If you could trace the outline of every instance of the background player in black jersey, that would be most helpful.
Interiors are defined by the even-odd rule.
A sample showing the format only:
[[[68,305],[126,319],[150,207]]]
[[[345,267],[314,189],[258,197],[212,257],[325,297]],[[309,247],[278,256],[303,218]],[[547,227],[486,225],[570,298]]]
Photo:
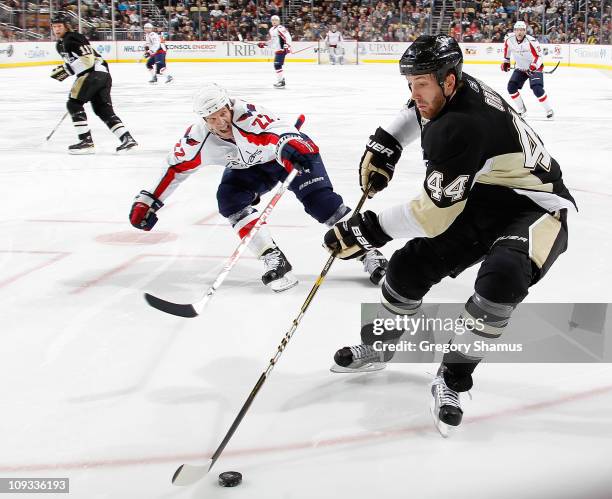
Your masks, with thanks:
[[[382,289],[382,314],[412,316],[418,312],[423,298],[430,288],[447,276],[454,277],[467,268],[481,262],[472,295],[467,301],[462,316],[484,326],[453,337],[453,343],[471,345],[478,341],[497,342],[515,307],[527,296],[529,288],[541,279],[567,246],[567,210],[575,208],[574,200],[564,185],[559,165],[546,150],[539,137],[492,88],[462,72],[463,58],[461,49],[453,38],[443,35],[418,37],[400,59],[400,71],[407,79],[413,97],[387,129],[378,128],[368,142],[360,166],[360,181],[363,190],[371,181],[371,195],[387,187],[404,146],[420,135],[426,169],[422,192],[419,197],[406,204],[387,209],[378,214],[367,211],[338,224],[325,235],[325,245],[343,259],[358,257],[365,251],[397,238],[409,238],[408,243],[392,255]],[[463,416],[458,394],[472,388],[472,374],[483,356],[452,352],[446,354],[432,385],[433,411],[438,428],[444,434],[448,425],[458,426]],[[373,347],[372,326],[362,328],[362,345],[340,349],[334,357],[338,370],[367,370],[377,363],[388,361],[391,353],[384,354]],[[395,343],[403,331],[390,331],[382,340]]]
[[[67,107],[78,135],[79,142],[68,147],[70,154],[94,154],[94,145],[83,104],[90,102],[95,113],[120,140],[121,144],[116,148],[117,152],[127,151],[137,145],[130,133],[115,113],[111,99],[112,80],[107,63],[90,44],[86,37],[79,33],[72,31],[68,19],[61,13],[57,13],[51,20],[53,32],[57,39],[56,49],[64,61],[63,65],[57,66],[52,72],[52,78],[62,81],[71,75],[75,75],[76,79],[70,91]]]

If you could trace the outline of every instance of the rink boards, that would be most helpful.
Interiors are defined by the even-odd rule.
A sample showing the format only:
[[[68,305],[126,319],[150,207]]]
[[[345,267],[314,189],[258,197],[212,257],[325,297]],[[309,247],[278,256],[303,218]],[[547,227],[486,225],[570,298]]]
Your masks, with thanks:
[[[273,53],[267,48],[261,49],[251,42],[173,41],[168,43],[168,62],[272,62]],[[572,44],[541,44],[545,61],[549,66],[558,63],[567,66],[612,70],[612,46]],[[61,64],[53,42],[14,42],[12,43],[0,43],[0,68]],[[390,42],[359,42],[351,41],[345,43],[344,48],[348,58],[357,60],[361,63],[396,63],[410,43]],[[94,47],[108,62],[137,62],[142,60],[145,49],[143,41],[130,42],[92,41]],[[499,64],[503,58],[503,44],[483,43],[464,44],[462,44],[466,64]],[[318,63],[320,46],[315,42],[293,42],[292,53],[287,58],[287,62]]]

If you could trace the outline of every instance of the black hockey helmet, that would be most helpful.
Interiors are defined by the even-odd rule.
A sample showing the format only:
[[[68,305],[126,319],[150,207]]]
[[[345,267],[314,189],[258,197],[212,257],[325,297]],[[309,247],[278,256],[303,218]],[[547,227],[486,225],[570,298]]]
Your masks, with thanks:
[[[70,20],[66,13],[61,11],[57,11],[51,18],[51,24],[64,24],[68,29],[70,26]]]
[[[454,71],[458,82],[462,77],[463,55],[459,45],[455,39],[447,35],[421,35],[409,46],[402,56],[399,63],[400,67],[400,73],[403,75],[418,75],[434,73],[439,84],[442,86],[445,78],[450,71]]]

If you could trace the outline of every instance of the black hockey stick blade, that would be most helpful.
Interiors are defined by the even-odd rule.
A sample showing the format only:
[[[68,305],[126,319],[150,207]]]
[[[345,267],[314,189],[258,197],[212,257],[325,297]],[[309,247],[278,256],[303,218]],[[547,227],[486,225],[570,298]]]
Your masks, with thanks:
[[[145,292],[145,299],[150,306],[168,314],[188,318],[193,318],[198,316],[198,313],[192,304],[179,304],[167,301]]]
[[[554,68],[549,71],[545,71],[545,74],[551,74],[555,72],[555,71],[559,66],[560,65],[560,61],[558,61]]]

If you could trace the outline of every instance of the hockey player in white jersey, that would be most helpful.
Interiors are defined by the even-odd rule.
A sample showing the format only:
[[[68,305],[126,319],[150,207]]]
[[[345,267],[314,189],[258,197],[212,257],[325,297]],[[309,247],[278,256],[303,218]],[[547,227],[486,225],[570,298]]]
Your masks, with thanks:
[[[332,25],[330,29],[327,33],[325,39],[325,45],[329,52],[329,57],[331,65],[340,64],[344,64],[344,49],[342,45],[344,41],[342,34],[338,31],[336,25]]]
[[[334,190],[317,147],[309,137],[298,131],[305,117],[300,116],[296,125],[289,124],[265,109],[238,99],[231,99],[223,88],[213,83],[206,83],[198,90],[194,99],[194,110],[199,118],[176,143],[167,160],[167,167],[161,178],[150,191],[143,190],[136,197],[129,216],[132,226],[148,232],[157,222],[156,213],[179,184],[200,168],[215,165],[223,165],[226,169],[217,190],[218,210],[231,224],[242,240],[257,222],[259,215],[255,207],[263,194],[273,189],[279,181],[284,181],[290,171],[295,168],[300,172],[289,188],[303,205],[306,212],[318,221],[330,227],[347,217],[350,210]],[[248,247],[265,265],[262,282],[275,291],[283,291],[297,284],[296,278],[291,274],[292,266],[273,239],[270,230],[264,224]],[[379,251],[371,250],[360,260],[372,283],[379,284],[384,277],[387,261]]]
[[[274,67],[276,74],[276,81],[273,86],[276,88],[284,88],[286,84],[284,76],[283,67],[286,55],[291,51],[292,38],[288,30],[280,24],[280,18],[274,14],[271,18],[272,26],[269,31],[270,38],[268,42],[259,42],[258,45],[261,49],[267,46],[274,52]]]
[[[151,75],[150,83],[157,83],[158,77],[165,75],[166,78],[165,83],[170,83],[174,78],[167,72],[166,59],[166,47],[164,41],[155,30],[154,26],[150,23],[146,23],[143,28],[145,33],[145,57],[147,58],[146,67],[150,71]]]
[[[507,73],[510,69],[510,59],[513,55],[516,65],[508,84],[507,89],[518,111],[523,116],[526,112],[526,108],[519,91],[523,86],[526,80],[529,79],[530,86],[534,94],[545,109],[547,118],[552,119],[554,114],[544,89],[543,66],[543,61],[541,49],[537,40],[526,33],[527,26],[525,22],[519,21],[514,24],[514,32],[507,35],[504,42],[504,60],[501,65],[501,70]]]

